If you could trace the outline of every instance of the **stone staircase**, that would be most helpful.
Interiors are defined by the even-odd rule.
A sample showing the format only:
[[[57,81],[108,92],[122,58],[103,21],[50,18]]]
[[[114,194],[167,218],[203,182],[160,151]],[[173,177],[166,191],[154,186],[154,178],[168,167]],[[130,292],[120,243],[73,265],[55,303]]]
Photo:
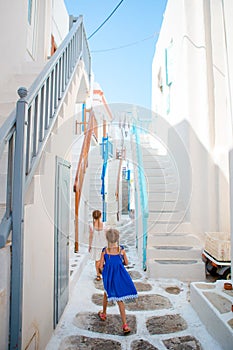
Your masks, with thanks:
[[[181,197],[179,177],[178,171],[169,154],[164,155],[160,155],[157,149],[151,148],[149,144],[142,139],[143,163],[147,185],[149,214],[148,221],[147,252],[147,269],[150,276],[156,278],[176,278],[185,281],[205,280],[205,266],[201,259],[202,245],[200,238],[194,232],[191,224],[187,219],[186,209]]]
[[[89,179],[89,204],[88,206],[89,214],[88,216],[90,221],[92,221],[92,214],[93,210],[100,210],[102,213],[102,204],[101,187],[102,183],[101,179],[102,169],[103,162],[101,154],[101,149],[99,145],[96,145],[91,148],[89,155],[89,159],[87,171],[87,175]]]
[[[81,203],[79,207],[79,252],[87,251],[89,234],[89,224],[92,223],[92,212],[97,209],[102,211],[101,184],[102,160],[100,152],[101,150],[99,146],[92,138],[88,158],[88,165],[84,176],[84,180],[81,193],[81,197],[80,199]],[[72,145],[72,184],[74,184],[78,165],[81,152],[84,140],[84,134],[78,135],[77,136]],[[73,209],[72,212],[72,221],[75,222],[75,193],[73,193],[71,204]],[[71,250],[70,256],[73,256],[73,243],[75,239],[75,233],[73,229],[70,235],[71,239]]]

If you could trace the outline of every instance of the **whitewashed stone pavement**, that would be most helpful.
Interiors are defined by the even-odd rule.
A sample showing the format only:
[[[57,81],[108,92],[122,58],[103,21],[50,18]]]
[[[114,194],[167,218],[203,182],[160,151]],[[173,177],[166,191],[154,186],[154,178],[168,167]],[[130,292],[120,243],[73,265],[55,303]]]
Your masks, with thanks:
[[[87,260],[87,247],[81,247],[81,253],[73,257],[73,272],[71,277],[72,291],[69,302],[61,319],[52,337],[47,345],[46,350],[102,349],[137,350],[150,350],[154,349],[161,350],[169,349],[178,350],[222,350],[221,346],[209,334],[190,304],[189,299],[189,285],[178,280],[164,279],[155,280],[148,278],[146,273],[142,269],[139,263],[134,243],[134,229],[129,220],[123,220],[119,226],[121,233],[121,244],[125,245],[130,263],[128,270],[132,277],[138,290],[139,297],[137,302],[126,304],[127,319],[132,331],[129,335],[125,336],[122,332],[119,313],[117,305],[110,304],[106,322],[99,320],[97,314],[101,307],[103,291],[102,282],[96,282],[94,262]]]

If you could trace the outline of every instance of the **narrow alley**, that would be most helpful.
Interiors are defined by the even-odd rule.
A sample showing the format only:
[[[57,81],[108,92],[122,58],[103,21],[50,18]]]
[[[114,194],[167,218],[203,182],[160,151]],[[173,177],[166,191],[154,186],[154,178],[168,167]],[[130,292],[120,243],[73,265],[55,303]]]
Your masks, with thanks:
[[[107,349],[137,350],[141,349],[148,350],[156,349],[160,350],[171,349],[207,350],[211,349],[222,350],[221,346],[211,337],[193,309],[189,299],[190,293],[189,284],[173,279],[152,279],[147,277],[147,273],[143,271],[139,263],[135,246],[135,232],[134,221],[123,215],[117,226],[121,233],[120,243],[125,246],[129,260],[128,270],[136,286],[139,296],[137,300],[126,304],[127,321],[132,329],[130,335],[124,335],[121,328],[121,321],[117,306],[109,302],[107,321],[100,321],[97,312],[102,309],[103,281],[95,282],[95,270],[93,261],[88,259],[87,247],[82,246],[79,253],[74,254],[71,264],[71,293],[69,302],[61,319],[50,341],[47,345],[46,350]]]
[[[64,0],[0,1],[1,50],[0,79],[0,344],[0,350],[100,350],[104,349],[139,350],[233,350],[233,193],[233,46],[232,35],[233,0],[202,0],[118,1],[91,2]],[[90,224],[95,225],[94,210],[101,211],[102,222],[94,228],[104,233],[105,224],[120,231],[120,244],[124,246],[129,259],[127,269],[138,291],[138,299],[125,303],[129,334],[124,335],[118,305],[110,302],[105,322],[99,318],[98,312],[102,310],[103,282],[95,279],[100,272],[91,255],[94,244]],[[113,254],[118,255],[117,241],[113,241]],[[126,297],[136,296],[134,289]],[[126,274],[117,256],[120,268]],[[111,18],[108,25],[101,27]]]

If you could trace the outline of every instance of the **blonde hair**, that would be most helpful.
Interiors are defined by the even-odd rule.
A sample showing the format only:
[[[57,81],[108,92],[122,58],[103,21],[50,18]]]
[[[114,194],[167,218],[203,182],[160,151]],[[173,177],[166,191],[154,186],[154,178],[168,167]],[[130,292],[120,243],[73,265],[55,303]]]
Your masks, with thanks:
[[[118,243],[119,246],[119,231],[117,229],[113,229],[111,228],[107,230],[106,233],[106,238],[109,244],[110,243]]]

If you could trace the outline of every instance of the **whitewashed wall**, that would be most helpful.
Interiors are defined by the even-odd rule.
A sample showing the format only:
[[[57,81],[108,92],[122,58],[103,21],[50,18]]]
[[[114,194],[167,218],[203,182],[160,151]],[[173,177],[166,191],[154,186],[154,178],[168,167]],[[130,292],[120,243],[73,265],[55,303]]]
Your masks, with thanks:
[[[76,96],[69,95],[70,100],[65,102],[66,119],[60,118],[57,124],[60,128],[64,121],[66,127],[57,132],[49,144],[34,180],[27,194],[27,204],[25,210],[25,229],[23,299],[23,331],[22,348],[29,348],[44,349],[53,331],[53,321],[54,245],[54,211],[55,159],[57,155],[70,160],[70,140],[72,140],[73,122],[68,121],[69,117],[73,117],[74,105],[78,92],[80,82],[78,78],[72,91]],[[28,0],[20,0],[13,3],[0,1],[0,31],[5,34],[0,36],[0,45],[2,54],[0,58],[0,116],[5,104],[12,103],[13,108],[18,97],[16,91],[20,85],[29,87],[47,61],[51,48],[51,33],[59,45],[68,32],[68,26],[69,18],[63,0],[41,0],[34,1],[32,26],[28,25]],[[0,342],[0,349],[6,349],[9,335],[10,265],[10,245],[0,250],[1,267],[0,272],[0,317],[1,321]],[[82,71],[77,75],[82,78]],[[67,151],[64,155],[64,146]]]
[[[69,16],[65,5],[64,0],[53,0],[52,3],[52,32],[54,36],[57,46],[59,46],[67,34],[69,30]]]
[[[31,81],[28,75],[38,73],[51,55],[51,34],[53,34],[55,41],[58,47],[68,33],[69,29],[69,17],[63,0],[47,0],[33,1],[31,23],[28,22],[28,1],[22,0],[14,2],[14,7],[11,2],[0,2],[0,31],[5,34],[0,36],[0,45],[2,54],[0,58],[0,91],[3,90],[5,94],[1,94],[0,103],[4,97],[9,99],[9,93],[12,89],[17,99],[16,91],[17,87],[21,85],[20,74],[24,74],[24,85],[28,87]],[[35,65],[29,65],[30,62]]]
[[[191,188],[192,193],[189,214],[190,219],[198,231],[230,231],[229,206],[229,177],[228,154],[232,141],[232,123],[231,116],[232,92],[230,88],[233,82],[233,66],[232,62],[233,46],[230,36],[232,32],[232,24],[230,19],[232,15],[233,5],[228,1],[214,0],[216,1],[194,0],[187,1],[179,0],[168,0],[160,35],[157,44],[152,69],[152,109],[166,119],[171,126],[167,131],[168,137],[168,146],[176,156],[177,161],[181,165],[181,188]],[[168,70],[172,83],[168,87],[166,80],[165,50],[171,46],[170,53],[171,63]],[[185,153],[187,149],[191,165],[191,173],[186,172],[184,157]],[[177,131],[184,142],[184,148],[180,148],[175,141]]]
[[[45,349],[47,343],[52,335],[53,329],[54,301],[54,234],[55,212],[55,181],[56,157],[62,158],[71,163],[72,159],[73,127],[73,119],[74,115],[76,98],[80,91],[80,83],[82,76],[80,66],[77,70],[76,84],[73,84],[65,99],[64,104],[48,143],[27,196],[25,209],[24,242],[24,270],[23,293],[23,328],[22,332],[23,336],[22,342],[23,348],[27,348],[32,341],[35,341],[36,349],[41,350]],[[71,221],[73,208],[71,206],[73,201],[70,201],[70,231],[73,232],[73,221]],[[70,172],[70,193],[73,193],[73,184],[72,175]]]

